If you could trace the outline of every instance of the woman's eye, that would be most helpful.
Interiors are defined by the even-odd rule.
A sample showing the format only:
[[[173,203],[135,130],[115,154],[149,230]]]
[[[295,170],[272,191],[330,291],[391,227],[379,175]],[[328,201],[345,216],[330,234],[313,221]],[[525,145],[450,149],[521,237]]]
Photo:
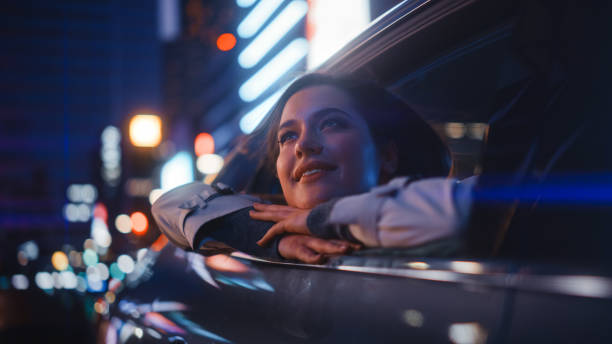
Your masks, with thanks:
[[[335,119],[325,119],[321,124],[321,129],[330,128],[341,127],[343,123],[339,120]]]
[[[293,132],[289,132],[282,134],[279,139],[279,143],[281,144],[286,143],[286,142],[296,138],[298,136]]]

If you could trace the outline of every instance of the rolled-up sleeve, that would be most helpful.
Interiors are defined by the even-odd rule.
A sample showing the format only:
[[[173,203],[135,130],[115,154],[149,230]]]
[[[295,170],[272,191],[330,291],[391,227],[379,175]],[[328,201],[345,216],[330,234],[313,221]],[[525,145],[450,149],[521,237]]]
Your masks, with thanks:
[[[173,189],[165,193],[153,204],[152,209],[153,216],[161,231],[176,245],[184,249],[194,249],[198,243],[194,242],[199,229],[207,223],[223,216],[251,206],[258,198],[240,194],[221,194],[211,186],[198,182],[194,182]]]
[[[369,247],[410,247],[459,234],[467,221],[471,203],[471,191],[476,178],[469,178],[462,182],[455,179],[437,178],[424,179],[412,182],[407,178],[396,178],[389,183],[375,188],[367,193],[345,197],[335,200],[327,218],[326,223],[331,226],[347,225],[351,237]]]

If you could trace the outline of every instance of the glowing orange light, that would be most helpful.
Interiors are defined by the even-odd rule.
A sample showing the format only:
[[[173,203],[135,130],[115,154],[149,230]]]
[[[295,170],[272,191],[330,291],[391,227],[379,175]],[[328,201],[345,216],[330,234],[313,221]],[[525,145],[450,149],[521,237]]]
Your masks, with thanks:
[[[213,154],[215,146],[214,143],[214,138],[208,133],[201,133],[197,135],[197,136],[194,142],[194,148],[196,156],[200,156],[206,154]]]
[[[224,33],[219,36],[217,40],[217,46],[220,50],[224,51],[228,51],[235,47],[236,41],[236,39],[234,35],[230,33]]]
[[[57,251],[53,253],[51,260],[52,264],[57,271],[62,271],[67,269],[69,265],[69,261],[68,258],[64,252],[60,251]]]
[[[146,216],[141,212],[135,212],[131,214],[130,218],[132,222],[132,229],[135,234],[142,235],[147,232],[148,226],[148,220]]]
[[[140,114],[132,117],[129,124],[129,136],[132,144],[138,147],[155,147],[160,144],[162,136],[162,123],[159,116],[148,114]]]
[[[152,250],[157,252],[164,248],[168,241],[167,237],[165,235],[161,234],[158,238],[151,246],[151,248]]]

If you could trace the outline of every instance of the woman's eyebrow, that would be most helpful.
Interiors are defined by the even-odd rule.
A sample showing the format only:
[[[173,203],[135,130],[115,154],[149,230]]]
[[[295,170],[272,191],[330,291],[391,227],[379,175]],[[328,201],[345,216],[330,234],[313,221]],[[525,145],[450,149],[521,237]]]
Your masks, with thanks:
[[[313,113],[311,119],[312,120],[316,121],[328,114],[331,113],[341,113],[345,116],[350,118],[351,116],[345,111],[341,109],[333,107],[330,107],[326,108],[320,109]],[[296,122],[296,120],[288,120],[279,125],[278,131],[287,127],[293,126]]]

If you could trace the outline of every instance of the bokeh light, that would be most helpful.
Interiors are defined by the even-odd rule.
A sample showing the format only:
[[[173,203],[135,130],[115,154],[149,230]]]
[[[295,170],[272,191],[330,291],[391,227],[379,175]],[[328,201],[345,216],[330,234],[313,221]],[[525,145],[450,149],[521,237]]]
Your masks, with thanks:
[[[122,271],[121,270],[116,262],[110,265],[110,274],[112,278],[119,280],[123,280],[125,277],[125,273]]]
[[[53,289],[54,285],[53,279],[51,274],[47,272],[37,272],[35,276],[35,282],[36,284],[40,289],[47,290]]]
[[[132,231],[136,234],[140,235],[145,234],[148,228],[148,220],[146,216],[141,212],[135,212],[131,214],[130,218],[132,226]]]
[[[159,116],[147,114],[140,114],[132,117],[129,126],[129,136],[133,145],[139,147],[155,147],[159,145],[162,137],[161,120]]]
[[[96,252],[94,250],[90,249],[86,249],[83,254],[82,258],[85,265],[89,266],[93,266],[97,264],[98,262],[98,256]]]
[[[129,255],[123,254],[118,257],[117,261],[117,265],[122,272],[126,274],[128,274],[134,271],[135,265],[134,261]]]
[[[199,157],[196,162],[196,165],[199,171],[204,174],[213,174],[217,173],[222,169],[224,162],[223,158],[219,155],[215,154],[206,154]]]
[[[149,201],[151,205],[163,194],[163,190],[161,189],[152,189],[149,195]]]
[[[62,282],[63,288],[68,289],[75,289],[77,286],[77,279],[75,274],[71,271],[63,271],[60,273],[60,277]]]
[[[194,148],[196,156],[200,156],[206,154],[210,154],[214,153],[215,148],[214,139],[211,134],[207,133],[201,133],[196,136],[194,143]]]
[[[60,251],[57,251],[53,253],[51,260],[52,264],[56,270],[61,271],[65,270],[69,267],[69,262],[68,258],[64,252]]]
[[[100,279],[105,280],[107,280],[110,276],[109,268],[104,263],[100,262],[95,267],[97,271],[100,278]]]
[[[228,51],[234,48],[236,44],[236,38],[233,34],[229,33],[222,33],[218,38],[216,43],[219,50],[224,51]]]
[[[131,232],[132,230],[132,222],[130,218],[131,217],[126,214],[121,214],[116,217],[115,222],[115,226],[117,230],[121,233],[126,234]]]
[[[25,275],[21,274],[17,274],[12,276],[11,281],[14,288],[18,290],[23,290],[28,289],[29,285],[29,283],[28,279]]]

